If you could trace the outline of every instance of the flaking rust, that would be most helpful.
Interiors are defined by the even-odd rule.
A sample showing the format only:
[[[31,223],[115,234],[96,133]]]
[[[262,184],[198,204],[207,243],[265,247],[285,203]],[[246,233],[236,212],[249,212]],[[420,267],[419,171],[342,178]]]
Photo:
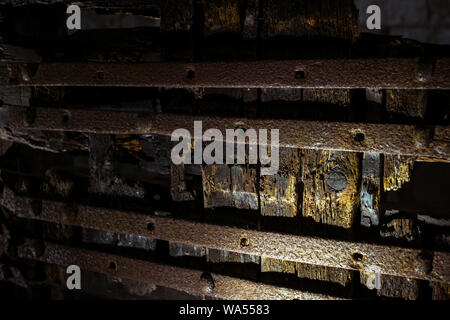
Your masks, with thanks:
[[[377,268],[380,273],[439,282],[449,282],[450,276],[448,267],[450,256],[447,252],[434,251],[424,255],[421,250],[390,246],[375,245],[361,242],[352,242],[266,232],[201,223],[155,216],[150,218],[146,215],[129,212],[85,206],[70,206],[66,203],[44,200],[37,211],[32,198],[17,196],[9,188],[5,187],[1,198],[0,204],[20,218],[35,219],[49,222],[66,224],[86,228],[100,230],[107,230],[124,234],[133,234],[173,242],[183,243],[255,256],[262,256],[296,262],[356,270]],[[150,221],[152,228],[148,227]]]
[[[326,151],[304,150],[302,161],[302,177],[304,185],[302,216],[313,218],[314,221],[344,228],[351,228],[360,199],[358,187],[359,169],[359,159],[356,153],[332,151]]]
[[[261,214],[264,216],[274,216],[293,217],[297,215],[298,207],[299,206],[298,201],[299,197],[298,192],[298,185],[300,181],[300,150],[292,148],[282,148],[279,155],[280,165],[278,172],[273,175],[260,176],[260,188]]]
[[[396,155],[385,155],[384,162],[384,168],[383,185],[384,191],[395,191],[400,189],[403,184],[410,181],[413,168],[414,167],[415,157]]]

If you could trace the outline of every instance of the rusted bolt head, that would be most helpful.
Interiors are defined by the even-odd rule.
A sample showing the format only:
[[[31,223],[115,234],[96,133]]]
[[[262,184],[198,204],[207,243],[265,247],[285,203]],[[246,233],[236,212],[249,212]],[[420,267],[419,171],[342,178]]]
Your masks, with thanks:
[[[65,111],[62,116],[62,119],[61,120],[63,125],[65,125],[69,123],[70,117],[71,116],[69,111]]]
[[[21,66],[20,71],[21,69],[21,76],[23,81],[27,82],[31,80],[31,79],[28,68],[25,66]]]
[[[305,71],[303,70],[296,70],[295,73],[295,79],[300,80],[304,79],[305,77]]]
[[[245,247],[249,246],[249,240],[246,236],[242,236],[240,239],[240,245],[241,247]]]
[[[363,255],[360,253],[356,252],[352,254],[352,256],[353,260],[357,262],[361,262],[363,259]]]
[[[117,268],[117,266],[115,262],[113,261],[112,260],[109,264],[108,268],[111,270],[114,270],[114,272]]]
[[[429,61],[429,59],[422,59],[419,61],[416,79],[420,82],[425,82],[429,80],[432,76],[433,72],[433,65],[432,61]]]
[[[210,293],[212,292],[215,286],[214,280],[210,273],[205,272],[201,275],[200,279],[200,283],[201,289],[205,294]]]
[[[333,172],[329,174],[326,178],[326,184],[332,191],[337,192],[344,190],[347,185],[347,178],[345,174],[339,171],[333,171]]]
[[[154,224],[153,222],[149,222],[147,225],[147,230],[151,232],[155,231],[154,230]]]
[[[433,263],[434,257],[433,252],[424,250],[426,251],[424,251],[420,252],[417,257],[418,257],[418,259],[422,261],[422,263],[424,271],[427,275],[431,273],[433,269]]]

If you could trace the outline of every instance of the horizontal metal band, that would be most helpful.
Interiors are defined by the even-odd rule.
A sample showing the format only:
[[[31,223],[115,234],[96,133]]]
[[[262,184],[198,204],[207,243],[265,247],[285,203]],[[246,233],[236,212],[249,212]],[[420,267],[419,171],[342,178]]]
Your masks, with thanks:
[[[208,248],[235,252],[290,261],[373,273],[373,270],[379,270],[380,274],[442,282],[450,282],[450,253],[436,251],[425,254],[420,250],[390,246],[344,241],[249,230],[238,228],[201,223],[164,217],[150,216],[128,212],[85,206],[80,206],[66,203],[15,196],[11,190],[5,188],[1,204],[19,217],[94,229],[143,236],[173,242],[184,243]]]
[[[149,0],[144,1],[130,0],[116,0],[112,1],[104,0],[87,0],[83,1],[63,0],[49,1],[29,0],[25,1],[9,0],[2,0],[1,5],[12,5],[13,7],[17,7],[29,5],[37,3],[41,5],[50,5],[56,3],[62,3],[67,5],[76,4],[82,7],[93,8],[107,8],[112,9],[117,8],[142,9],[154,7],[159,7],[159,1]]]
[[[37,64],[37,72],[28,71],[26,66],[18,64],[9,66],[9,84],[25,86],[96,86],[197,88],[201,87],[220,88],[362,88],[411,89],[450,89],[450,58],[438,58],[435,63],[423,62],[419,59],[391,59],[338,59],[226,62],[181,63],[164,62],[135,64],[59,63],[47,63]]]
[[[126,279],[149,283],[182,291],[197,296],[205,296],[230,300],[254,300],[273,300],[292,299],[309,300],[338,299],[327,295],[305,292],[251,281],[217,274],[204,273],[200,271],[129,258],[116,255],[44,242],[42,247],[39,242],[27,239],[24,245],[18,247],[18,254],[20,258],[30,259],[66,267],[70,265],[78,265],[80,269],[114,276]]]
[[[29,129],[59,131],[68,131],[113,134],[145,134],[150,133],[170,136],[174,130],[181,128],[189,130],[193,139],[201,139],[204,131],[211,128],[218,128],[224,136],[223,140],[234,144],[234,139],[227,141],[225,135],[225,129],[279,129],[279,147],[359,152],[372,152],[389,154],[417,156],[444,159],[450,159],[450,126],[419,126],[391,124],[344,123],[336,122],[266,119],[224,118],[158,113],[144,113],[103,110],[43,108],[29,109],[25,107],[9,107],[9,127],[13,129]],[[202,121],[202,131],[196,136],[194,130],[194,121]]]

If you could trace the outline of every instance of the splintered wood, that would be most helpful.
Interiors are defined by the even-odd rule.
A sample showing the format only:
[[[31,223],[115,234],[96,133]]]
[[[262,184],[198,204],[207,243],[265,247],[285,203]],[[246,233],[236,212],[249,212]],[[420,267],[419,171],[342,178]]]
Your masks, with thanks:
[[[258,256],[245,254],[234,252],[223,250],[210,249],[206,249],[207,262],[212,263],[245,263],[260,264],[260,257]]]
[[[380,235],[383,237],[390,237],[402,239],[406,239],[408,241],[414,240],[414,236],[415,230],[414,223],[413,219],[409,218],[395,218],[383,224],[380,229]]]
[[[359,162],[358,155],[354,153],[331,151],[325,151],[305,150],[302,160],[302,177],[304,185],[302,216],[311,218],[316,222],[332,225],[348,229],[352,226],[359,202],[359,191],[358,187],[359,169]]]
[[[295,274],[296,271],[295,262],[287,261],[282,260],[278,259],[263,257],[261,257],[261,272],[273,272],[289,274]]]
[[[298,149],[284,148],[280,150],[279,159],[280,164],[278,172],[273,175],[260,176],[260,186],[261,214],[264,216],[274,216],[293,217],[297,215],[297,209],[299,205],[298,200],[298,184],[300,181],[300,152]]]
[[[410,181],[415,159],[414,157],[395,155],[385,155],[384,164],[384,172],[383,183],[384,191],[395,191],[400,189],[403,184]]]
[[[307,264],[298,263],[296,264],[297,274],[298,278],[304,278],[312,280],[318,280],[322,281],[333,282],[345,286],[352,280],[352,271],[339,268],[335,268],[324,266]]]
[[[258,209],[258,198],[256,185],[257,181],[257,174],[256,169],[243,165],[242,166],[236,165],[231,166],[225,165],[204,165],[202,168],[202,174],[204,201],[204,208],[223,207],[234,207],[242,209],[250,209],[254,210]]]

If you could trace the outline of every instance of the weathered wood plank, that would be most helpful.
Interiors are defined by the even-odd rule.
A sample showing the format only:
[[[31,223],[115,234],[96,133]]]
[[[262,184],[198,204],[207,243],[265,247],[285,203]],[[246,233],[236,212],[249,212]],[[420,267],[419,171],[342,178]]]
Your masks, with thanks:
[[[372,153],[364,153],[362,161],[362,184],[360,196],[361,202],[361,225],[366,227],[377,226],[379,223],[379,209],[381,190],[381,161],[380,154]]]
[[[427,108],[427,91],[423,90],[395,90],[388,89],[386,92],[386,108],[388,112],[395,116],[395,114],[415,118],[424,118],[425,113]]]
[[[358,35],[358,13],[351,0],[318,2],[313,0],[294,1],[284,0],[269,0],[263,2],[263,14],[264,22],[262,32],[262,37],[285,36],[300,36],[312,37],[316,36],[325,37],[347,39],[355,39]]]
[[[277,173],[273,175],[260,176],[260,189],[261,211],[261,215],[266,216],[271,216],[294,217],[297,215],[299,203],[298,185],[300,181],[300,150],[292,148],[281,148],[279,155],[279,169]]]
[[[359,159],[356,153],[328,151],[303,150],[304,154],[302,160],[302,178],[304,183],[303,204],[302,216],[311,218],[317,222],[342,227],[348,229],[352,226],[359,203],[359,192],[358,188],[359,170]]]
[[[185,180],[185,168],[184,164],[176,165],[171,163],[170,167],[171,179],[171,188],[170,188],[172,199],[175,201],[191,201],[195,199],[195,195],[193,192],[189,191]]]
[[[304,278],[312,280],[317,280],[336,283],[345,286],[350,283],[353,278],[353,271],[339,268],[335,268],[331,267],[307,264],[298,263],[296,264],[297,274],[298,278]]]
[[[234,207],[242,209],[258,209],[257,180],[257,173],[256,168],[251,168],[244,165],[235,165],[231,166],[225,165],[204,165],[202,168],[202,174],[204,201],[204,208],[223,207]]]
[[[397,155],[385,155],[384,161],[383,184],[384,191],[395,191],[401,188],[403,184],[410,181],[415,159],[414,157]]]
[[[296,263],[294,262],[277,259],[264,257],[261,257],[261,272],[274,272],[288,274],[295,274],[296,272]]]

